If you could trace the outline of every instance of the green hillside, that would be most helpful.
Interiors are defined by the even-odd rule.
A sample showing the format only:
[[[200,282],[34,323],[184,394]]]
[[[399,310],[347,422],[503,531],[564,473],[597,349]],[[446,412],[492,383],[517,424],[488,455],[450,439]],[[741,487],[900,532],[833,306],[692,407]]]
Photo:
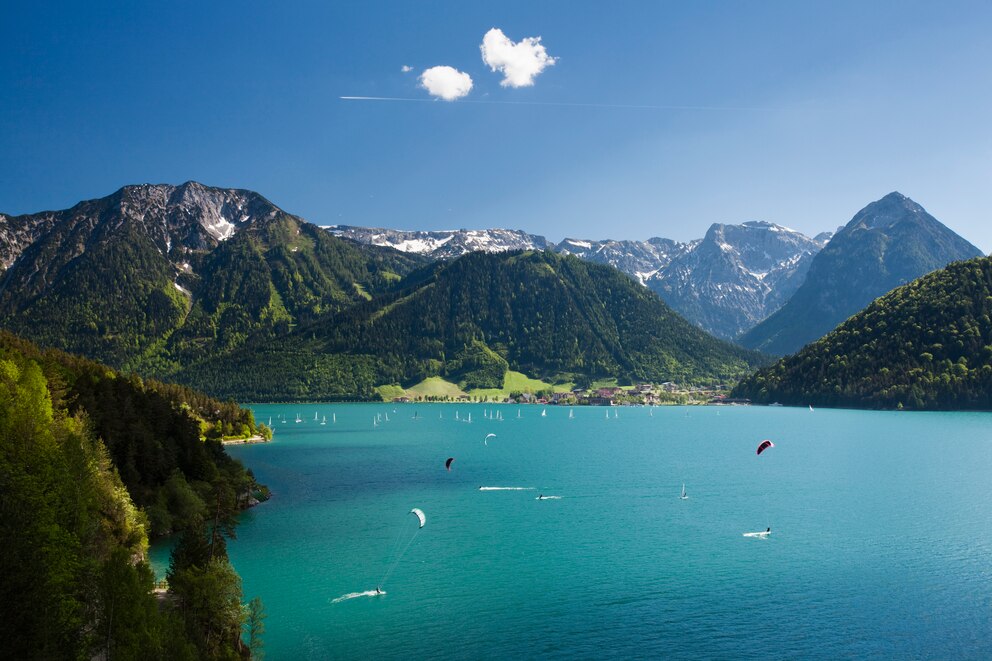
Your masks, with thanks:
[[[599,378],[656,381],[709,382],[735,380],[761,362],[762,356],[713,338],[684,320],[653,294],[614,269],[547,252],[472,253],[450,263],[415,272],[388,293],[306,325],[273,342],[253,344],[242,351],[198,363],[179,374],[178,378],[214,393],[245,399],[274,397],[327,399],[374,396],[375,385],[393,382],[408,386],[439,375],[467,390],[501,389],[508,369],[547,381],[587,382]]]
[[[756,402],[865,408],[953,409],[992,410],[992,259],[980,258],[950,265],[887,294],[825,336],[796,353],[740,382],[733,396],[747,397]]]

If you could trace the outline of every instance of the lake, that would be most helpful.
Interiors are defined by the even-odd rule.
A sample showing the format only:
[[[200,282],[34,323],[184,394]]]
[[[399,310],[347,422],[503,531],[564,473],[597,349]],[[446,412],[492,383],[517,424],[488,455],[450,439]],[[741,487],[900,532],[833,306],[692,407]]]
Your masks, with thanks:
[[[257,420],[274,419],[272,444],[228,447],[273,491],[273,499],[244,514],[229,556],[244,582],[245,601],[260,595],[267,611],[265,646],[268,659],[378,658],[800,658],[879,657],[992,658],[992,415],[979,413],[916,413],[745,407],[577,408],[546,407],[478,404],[253,405]],[[344,595],[372,590],[380,583],[386,595],[333,601]],[[764,438],[776,444],[758,457],[754,450]],[[423,509],[427,523],[421,530],[411,508]],[[742,536],[770,527],[768,539]],[[478,487],[518,487],[522,490],[482,490]],[[683,482],[689,498],[679,499]]]

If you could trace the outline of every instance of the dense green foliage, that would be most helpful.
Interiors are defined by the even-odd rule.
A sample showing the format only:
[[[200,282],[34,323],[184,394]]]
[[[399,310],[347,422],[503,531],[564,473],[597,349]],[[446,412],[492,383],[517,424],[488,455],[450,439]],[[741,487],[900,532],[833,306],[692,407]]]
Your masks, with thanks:
[[[227,560],[224,538],[232,536],[235,516],[255,483],[242,466],[225,455],[218,442],[200,440],[200,423],[187,403],[173,399],[185,389],[152,386],[117,375],[104,366],[54,351],[44,351],[5,333],[0,335],[0,520],[4,548],[0,558],[0,598],[8,607],[0,621],[0,658],[35,659],[88,659],[99,653],[109,658],[241,658],[241,584]],[[177,566],[173,598],[160,606],[152,592],[152,573],[143,559],[156,516],[162,530],[183,528],[181,549],[209,536],[207,560],[190,552]],[[147,505],[148,516],[138,505]]]
[[[389,292],[302,327],[276,341],[248,345],[248,350],[198,363],[176,377],[212,392],[247,400],[275,397],[327,399],[376,397],[374,386],[385,383],[414,384],[434,375],[456,379],[464,387],[500,388],[507,368],[554,381],[599,378],[691,382],[712,382],[736,379],[762,360],[759,355],[716,340],[685,321],[653,294],[614,269],[545,251],[495,254],[473,253],[445,265],[434,265],[410,275]]]
[[[733,392],[734,396],[747,397],[756,402],[868,408],[949,409],[992,409],[992,259],[982,258],[955,263],[889,293],[815,343],[742,381]]]
[[[788,354],[821,337],[882,294],[957,260],[969,259],[982,255],[981,251],[943,225],[912,200],[897,193],[892,193],[862,209],[814,258],[805,281],[784,306],[741,337],[739,342],[744,346],[776,355]]]

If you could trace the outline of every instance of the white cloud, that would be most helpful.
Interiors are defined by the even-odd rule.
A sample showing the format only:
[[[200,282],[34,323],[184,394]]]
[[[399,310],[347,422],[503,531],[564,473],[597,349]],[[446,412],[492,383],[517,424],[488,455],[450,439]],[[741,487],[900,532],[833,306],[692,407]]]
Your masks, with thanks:
[[[449,66],[436,66],[425,70],[420,76],[420,85],[433,96],[438,97],[447,101],[452,101],[465,96],[469,93],[473,85],[471,77],[467,74]]]
[[[548,67],[554,65],[557,59],[548,55],[544,46],[540,42],[542,37],[527,37],[516,43],[511,40],[498,28],[493,28],[485,34],[480,48],[483,60],[494,72],[499,71],[505,76],[500,85],[507,87],[523,87],[533,85],[535,77]]]
[[[407,65],[403,65],[401,68],[401,72],[406,73],[412,72],[413,68],[413,67]]]

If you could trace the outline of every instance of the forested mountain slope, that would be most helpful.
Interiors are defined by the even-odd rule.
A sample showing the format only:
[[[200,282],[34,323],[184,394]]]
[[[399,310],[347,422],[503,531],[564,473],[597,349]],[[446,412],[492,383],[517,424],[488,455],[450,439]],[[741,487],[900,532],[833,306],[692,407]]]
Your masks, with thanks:
[[[980,258],[952,264],[883,296],[818,341],[743,380],[734,391],[735,396],[747,397],[757,402],[866,408],[956,409],[992,410],[992,258]]]
[[[281,392],[297,397],[346,397],[350,392],[371,397],[374,385],[393,382],[409,384],[437,374],[465,383],[467,387],[497,387],[508,368],[551,380],[578,380],[605,377],[647,381],[714,382],[737,379],[763,360],[761,356],[713,338],[680,317],[655,295],[614,269],[554,253],[529,251],[497,254],[472,253],[450,263],[437,264],[409,276],[389,294],[307,325],[276,342],[192,366],[179,377],[212,391],[238,397],[263,397]]]

